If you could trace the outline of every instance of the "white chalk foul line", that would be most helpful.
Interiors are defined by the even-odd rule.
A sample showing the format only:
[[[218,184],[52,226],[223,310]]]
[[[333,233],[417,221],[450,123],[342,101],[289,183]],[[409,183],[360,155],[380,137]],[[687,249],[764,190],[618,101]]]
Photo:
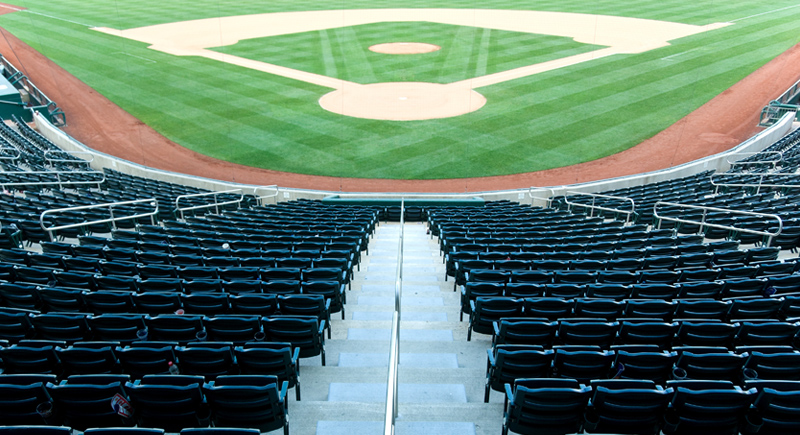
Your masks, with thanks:
[[[702,47],[697,47],[692,49],[677,53],[669,56],[663,57],[659,60],[669,60],[673,58],[681,56],[686,54],[700,49]]]
[[[29,9],[20,9],[19,12],[24,12],[45,17],[70,23],[86,27],[94,27],[94,26],[63,18],[42,13],[33,11]]]
[[[151,63],[157,63],[157,61],[147,58],[129,53],[125,52],[115,52],[112,54],[120,54],[136,58],[144,60]]]
[[[800,4],[796,4],[798,5],[794,5],[776,9],[757,14],[752,15],[745,17],[744,17],[737,19],[731,20],[728,22],[736,22],[765,15],[790,9],[800,7]]]

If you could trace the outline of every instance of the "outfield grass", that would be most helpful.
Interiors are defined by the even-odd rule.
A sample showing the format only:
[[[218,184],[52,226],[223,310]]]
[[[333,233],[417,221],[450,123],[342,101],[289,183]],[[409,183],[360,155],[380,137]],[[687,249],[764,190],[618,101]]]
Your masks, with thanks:
[[[520,173],[585,162],[624,150],[658,133],[799,41],[800,8],[795,0],[712,2],[682,0],[541,1],[412,1],[408,2],[344,0],[333,5],[316,2],[243,2],[205,0],[165,2],[145,0],[134,3],[115,0],[25,0],[17,3],[30,11],[0,16],[0,24],[135,116],[178,143],[209,156],[253,166],[309,174],[385,178],[453,178]],[[92,25],[124,29],[155,24],[221,16],[296,10],[433,6],[544,10],[630,16],[700,25],[737,19],[733,26],[673,41],[673,45],[637,55],[618,55],[478,89],[489,101],[480,111],[459,117],[432,121],[389,122],[349,118],[323,111],[316,101],[330,89],[201,58],[173,56],[147,49],[146,45],[89,30]],[[517,39],[497,33],[485,71],[508,69],[504,63],[525,60],[526,54],[506,56],[528,50],[527,56],[563,56],[556,51],[540,54],[536,49],[555,41]],[[414,80],[432,81],[479,73],[476,57],[467,62],[438,70],[411,65],[376,62],[387,76],[413,73]],[[254,56],[284,57],[281,62],[294,62],[305,70],[329,71],[319,59],[301,59],[265,49],[261,41],[246,41],[256,48]],[[337,55],[328,66],[340,74],[368,79],[355,63]],[[483,30],[470,30],[464,45],[479,54]],[[348,43],[331,30],[328,35],[332,50],[346,50]],[[447,31],[431,26],[439,41],[447,41]],[[306,36],[317,45],[325,38],[319,33]],[[403,30],[401,26],[386,24],[387,31]],[[297,50],[318,52],[319,45]],[[584,44],[567,50],[592,48]],[[354,29],[356,39],[367,38]]]

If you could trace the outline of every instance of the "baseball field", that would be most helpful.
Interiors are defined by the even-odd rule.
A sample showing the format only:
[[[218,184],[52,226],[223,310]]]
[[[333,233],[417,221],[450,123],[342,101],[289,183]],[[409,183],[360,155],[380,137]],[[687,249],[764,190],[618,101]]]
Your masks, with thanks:
[[[249,166],[303,174],[343,177],[399,179],[441,179],[519,174],[587,162],[626,150],[664,130],[800,41],[800,5],[795,0],[694,2],[689,0],[639,1],[412,1],[264,2],[218,1],[19,0],[13,5],[22,10],[0,16],[0,25],[119,106],[176,143],[207,156]]]

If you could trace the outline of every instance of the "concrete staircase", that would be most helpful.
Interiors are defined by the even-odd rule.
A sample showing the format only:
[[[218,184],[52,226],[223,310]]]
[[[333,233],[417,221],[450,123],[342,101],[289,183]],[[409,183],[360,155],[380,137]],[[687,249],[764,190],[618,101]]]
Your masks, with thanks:
[[[490,336],[474,334],[471,342],[466,341],[467,321],[459,322],[459,294],[453,291],[453,280],[444,281],[445,274],[437,240],[428,235],[425,223],[405,223],[405,232],[399,382],[399,413],[395,432],[400,435],[433,434],[481,435],[499,433],[502,423],[502,394],[493,391],[490,404],[483,403],[486,362],[486,350],[492,345]],[[362,257],[361,270],[356,272],[351,290],[347,296],[345,321],[336,313],[332,322],[333,336],[326,342],[327,366],[322,367],[318,357],[301,360],[302,401],[296,403],[293,392],[289,394],[290,433],[294,435],[366,435],[383,433],[392,314],[394,306],[394,287],[400,223],[381,223],[370,243],[369,254]]]

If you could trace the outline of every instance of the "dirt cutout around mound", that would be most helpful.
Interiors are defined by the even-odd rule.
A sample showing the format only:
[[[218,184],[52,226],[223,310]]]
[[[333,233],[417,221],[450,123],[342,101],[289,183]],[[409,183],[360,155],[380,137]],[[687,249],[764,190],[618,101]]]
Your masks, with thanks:
[[[800,64],[800,44],[793,47],[664,131],[636,146],[620,153],[590,162],[551,170],[502,176],[435,180],[404,180],[347,178],[315,176],[260,169],[218,160],[196,153],[165,138],[70,74],[1,27],[0,52],[21,70],[65,111],[69,125],[63,131],[90,147],[135,163],[159,169],[215,179],[257,185],[276,184],[281,187],[329,191],[362,192],[479,192],[526,188],[530,186],[554,186],[593,181],[664,169],[724,151],[743,141],[760,130],[757,125],[761,108],[792,85],[799,78],[796,66]]]

